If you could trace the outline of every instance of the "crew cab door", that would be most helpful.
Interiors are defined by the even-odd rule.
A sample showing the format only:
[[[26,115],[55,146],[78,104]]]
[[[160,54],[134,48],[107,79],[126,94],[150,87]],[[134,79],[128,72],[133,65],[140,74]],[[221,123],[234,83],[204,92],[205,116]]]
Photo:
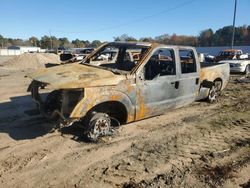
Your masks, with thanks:
[[[136,120],[137,120],[157,115],[163,114],[166,109],[176,106],[179,96],[179,77],[177,73],[177,69],[176,58],[175,50],[170,48],[156,48],[152,53],[137,75],[136,80],[137,89],[136,94]]]
[[[197,93],[199,89],[199,76],[200,68],[197,55],[195,49],[191,48],[185,48],[181,47],[183,48],[178,48],[178,56],[180,64],[180,72],[179,87],[179,91],[181,92],[180,96],[180,100],[178,102],[177,107],[179,106],[183,106],[190,103],[194,101]]]

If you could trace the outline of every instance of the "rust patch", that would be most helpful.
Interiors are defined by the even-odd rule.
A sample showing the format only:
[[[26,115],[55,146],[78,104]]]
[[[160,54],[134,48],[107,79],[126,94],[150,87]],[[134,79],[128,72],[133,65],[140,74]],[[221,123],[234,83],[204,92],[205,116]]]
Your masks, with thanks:
[[[117,95],[111,95],[109,98],[110,101],[120,101],[121,97]]]
[[[136,120],[139,120],[145,118],[146,111],[145,102],[144,104],[144,99],[140,92],[138,92],[137,97],[138,102],[139,106],[138,112],[136,112]]]
[[[128,86],[127,84],[127,92],[130,93],[134,90],[134,86],[133,86],[129,84]]]

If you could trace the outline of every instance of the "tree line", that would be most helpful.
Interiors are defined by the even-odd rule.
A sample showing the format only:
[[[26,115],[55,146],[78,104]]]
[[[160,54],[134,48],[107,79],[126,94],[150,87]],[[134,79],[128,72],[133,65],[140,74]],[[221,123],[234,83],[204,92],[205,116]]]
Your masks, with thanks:
[[[147,42],[155,42],[163,44],[176,45],[185,45],[199,47],[223,46],[230,46],[231,44],[233,30],[233,26],[226,26],[224,27],[219,29],[214,32],[212,29],[206,29],[200,32],[198,36],[176,35],[175,33],[171,35],[167,34],[159,35],[161,36],[156,36],[155,38],[149,37],[144,37],[139,39],[138,41]],[[250,25],[244,25],[235,28],[235,38],[234,45],[239,46],[246,46],[250,45]],[[115,42],[116,41],[137,41],[137,39],[131,36],[125,34],[118,37],[114,37]]]
[[[72,48],[76,48],[93,47],[95,48],[101,45],[102,43],[101,41],[97,40],[95,40],[91,42],[87,40],[82,40],[76,39],[71,41],[67,38],[66,37],[60,38],[56,38],[55,36],[51,36],[51,37],[46,35],[42,37],[39,40],[38,38],[33,36],[31,37],[27,40],[20,39],[4,38],[1,34],[0,37],[0,48],[5,48],[13,45],[16,46],[35,46],[40,47],[44,49],[54,49],[59,47]]]
[[[145,37],[138,39],[135,38],[126,34],[116,37],[114,37],[114,41],[132,41],[151,42],[155,42],[164,44],[175,45],[184,45],[205,47],[216,46],[231,46],[231,40],[232,36],[233,28],[232,26],[226,26],[215,31],[211,29],[206,29],[200,32],[198,36],[192,36],[172,34],[173,35],[165,34],[153,38],[151,37]],[[12,45],[23,46],[37,46],[46,49],[56,48],[61,47],[69,48],[76,47],[74,48],[92,47],[96,48],[103,43],[99,40],[95,40],[93,41],[76,39],[71,41],[65,37],[61,38],[57,38],[54,36],[49,36],[45,35],[39,39],[33,36],[26,40],[21,39],[5,38],[0,34],[0,48],[5,48]],[[250,25],[244,25],[235,28],[235,45],[239,46],[250,45]]]

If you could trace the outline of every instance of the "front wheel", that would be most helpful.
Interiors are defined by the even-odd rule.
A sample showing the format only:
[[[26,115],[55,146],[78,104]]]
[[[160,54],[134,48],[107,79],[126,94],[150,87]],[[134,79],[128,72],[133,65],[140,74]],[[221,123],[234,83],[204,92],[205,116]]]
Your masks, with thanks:
[[[91,141],[95,141],[94,142],[98,141],[99,138],[103,136],[110,135],[111,133],[111,120],[108,114],[104,113],[94,113],[94,114],[90,120],[88,126],[87,134],[87,138]]]

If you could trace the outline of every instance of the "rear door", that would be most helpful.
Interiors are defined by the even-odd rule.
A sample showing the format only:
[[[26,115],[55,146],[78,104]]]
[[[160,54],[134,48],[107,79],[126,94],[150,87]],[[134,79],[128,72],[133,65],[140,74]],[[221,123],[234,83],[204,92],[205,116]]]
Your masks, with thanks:
[[[180,95],[180,99],[178,102],[177,106],[182,106],[190,103],[194,101],[195,101],[196,96],[199,89],[199,78],[200,66],[198,66],[197,57],[197,55],[194,48],[178,48],[178,56],[180,64],[179,63],[180,69],[179,89]]]

